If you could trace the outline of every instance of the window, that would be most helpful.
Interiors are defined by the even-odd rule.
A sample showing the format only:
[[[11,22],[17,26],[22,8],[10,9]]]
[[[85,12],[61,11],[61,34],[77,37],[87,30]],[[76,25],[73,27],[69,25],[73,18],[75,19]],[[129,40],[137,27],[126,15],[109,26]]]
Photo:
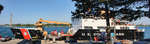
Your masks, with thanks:
[[[105,29],[105,27],[101,27],[103,26],[99,27],[101,26],[96,27],[99,29]]]
[[[84,29],[93,29],[93,27],[91,26],[85,26]]]
[[[120,27],[120,29],[129,29],[129,27]]]

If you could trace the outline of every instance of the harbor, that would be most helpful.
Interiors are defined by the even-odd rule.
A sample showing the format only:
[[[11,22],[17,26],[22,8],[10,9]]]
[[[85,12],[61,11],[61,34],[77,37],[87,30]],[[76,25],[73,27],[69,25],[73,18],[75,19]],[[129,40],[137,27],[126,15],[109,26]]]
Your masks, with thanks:
[[[74,43],[74,44],[90,44],[90,43],[97,43],[97,44],[100,43],[100,44],[105,44],[105,42],[102,42],[102,41],[105,41],[106,38],[105,39],[100,39],[101,41],[98,41],[97,40],[95,41],[95,39],[92,36],[95,36],[94,32],[95,33],[95,32],[97,29],[94,31],[94,30],[91,30],[91,29],[89,30],[89,29],[86,29],[86,30],[80,30],[76,32],[76,33],[74,34],[74,37],[70,37],[74,39],[79,39],[77,41],[76,40],[74,41],[74,40],[71,40],[71,41],[66,41],[65,37],[64,39],[57,38],[56,40],[53,40],[53,36],[48,36],[52,38],[47,38],[47,40],[45,40],[43,39],[43,40],[37,40],[42,38],[33,38],[34,36],[32,36],[34,34],[31,32],[32,30],[36,30],[36,28],[24,28],[24,29],[28,29],[30,33],[29,34],[31,33],[31,35],[29,35],[33,37],[28,39],[27,38],[22,38],[23,36],[22,35],[21,36],[20,35],[15,36],[15,38],[18,38],[19,41],[17,41],[17,39],[14,39],[14,40],[10,40],[10,42],[8,41],[8,42],[4,42],[4,43],[11,43],[11,41],[14,41],[14,44],[17,43],[18,44],[18,42],[20,43],[32,43],[32,44],[37,44],[37,43],[46,44],[47,43],[47,44],[57,44],[57,43],[72,44]],[[131,35],[128,35],[131,36],[131,38],[127,36],[126,38],[125,36],[122,39],[120,38],[121,41],[122,39],[136,40],[136,39],[134,39],[134,32],[131,31],[130,33]],[[82,33],[85,33],[85,34],[90,32],[91,34],[94,34],[94,35],[90,36],[89,35],[85,35],[83,36],[83,34]],[[12,29],[13,34],[15,35],[16,32],[18,32],[18,31],[15,31],[15,34],[13,30],[15,29],[14,27],[13,29],[12,28],[9,28]],[[142,37],[143,35],[138,35],[138,36],[141,36],[140,38],[143,40],[144,39],[144,37]],[[101,32],[98,32],[98,33],[105,32],[105,30],[101,30]],[[61,32],[63,28],[60,28],[59,32],[61,33]],[[16,28],[17,30],[23,29],[23,28]],[[122,34],[115,34],[119,36],[122,35]],[[134,42],[132,41],[132,42],[130,41],[131,42],[130,44],[133,44]],[[20,40],[20,39],[27,39],[27,40]],[[138,29],[143,29],[139,27]],[[143,42],[143,43],[148,43],[148,42]],[[125,32],[125,33],[129,33],[129,32]],[[29,39],[33,39],[33,40],[29,40]],[[132,27],[134,30],[135,28]],[[136,38],[140,40],[139,38]],[[123,32],[126,30],[122,31]],[[66,31],[68,31],[67,29]],[[53,31],[51,31],[52,33]],[[55,38],[56,36],[54,36]],[[46,28],[49,29],[49,28]],[[98,35],[96,34],[98,36],[99,34]],[[100,37],[103,38],[103,37]],[[82,31],[80,32],[80,31]],[[65,33],[67,33],[65,32]],[[131,32],[133,32],[131,33]],[[132,34],[133,33],[133,35]],[[147,36],[149,36],[147,35]],[[17,37],[17,36],[19,36]],[[133,37],[133,39],[132,38]],[[35,41],[34,40],[35,39]],[[129,41],[127,40],[129,42]],[[57,28],[57,27],[56,27]],[[44,29],[45,29],[45,28]],[[64,28],[65,29],[65,28]],[[11,31],[11,30],[10,30]],[[31,31],[30,30],[31,30]],[[58,30],[57,30],[58,31]],[[98,30],[99,31],[99,30]],[[91,32],[90,31],[91,31]],[[142,31],[141,32],[142,32]],[[149,32],[149,31],[148,31]],[[92,33],[91,32],[92,32]],[[97,33],[97,32],[96,32]],[[36,34],[36,33],[35,33]],[[55,35],[55,34],[54,34]],[[124,34],[123,34],[124,35]],[[136,34],[137,35],[137,34]],[[58,35],[59,36],[59,35]],[[102,36],[102,35],[101,35]],[[103,35],[104,36],[104,35]],[[84,37],[85,36],[85,37]],[[18,37],[19,37],[19,38]],[[20,38],[21,37],[21,38]],[[74,38],[75,37],[75,38]],[[91,37],[92,37],[92,38]],[[124,38],[125,37],[125,38]],[[142,37],[142,38],[141,37]],[[83,41],[82,41],[83,40]],[[93,41],[94,40],[94,41]],[[110,44],[111,44],[111,43]]]
[[[134,1],[128,0],[112,0],[114,1],[106,0],[78,0],[58,1],[59,0],[51,1],[48,0],[44,1],[33,1],[33,0],[28,3],[24,0],[24,2],[15,0],[17,2],[11,1],[4,1],[2,0],[1,6],[0,4],[0,14],[2,14],[0,17],[1,18],[0,21],[0,44],[150,44],[150,35],[149,37],[150,31],[150,26],[149,20],[150,22],[149,7],[149,0],[132,0]],[[11,4],[17,5],[21,5],[19,6],[12,6],[10,9],[10,5],[13,5]],[[6,3],[7,2],[12,2],[10,3]],[[47,5],[51,5],[52,6],[47,6]],[[9,12],[12,11],[12,13]],[[21,2],[23,3],[18,3]],[[8,14],[10,15],[5,15]],[[18,15],[21,14],[23,15]]]

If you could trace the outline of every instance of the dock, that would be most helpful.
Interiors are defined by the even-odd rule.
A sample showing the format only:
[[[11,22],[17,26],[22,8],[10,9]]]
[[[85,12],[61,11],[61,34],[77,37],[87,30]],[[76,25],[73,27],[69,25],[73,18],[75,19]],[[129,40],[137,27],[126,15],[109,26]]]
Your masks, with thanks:
[[[0,42],[0,44],[91,44],[91,42],[87,41],[80,41],[76,43],[65,43],[65,41],[63,40],[58,41],[54,42],[50,40],[38,40],[34,41],[33,39],[33,41],[29,40],[17,39],[13,39],[15,40],[11,40],[6,42]],[[92,42],[95,43],[100,43],[98,42]]]
[[[16,39],[13,39],[15,40],[11,40],[6,42],[0,42],[0,44],[68,44],[68,43],[63,42],[65,41],[57,41],[54,43],[52,41],[46,40],[38,40],[34,41],[28,40],[18,39],[20,40]]]

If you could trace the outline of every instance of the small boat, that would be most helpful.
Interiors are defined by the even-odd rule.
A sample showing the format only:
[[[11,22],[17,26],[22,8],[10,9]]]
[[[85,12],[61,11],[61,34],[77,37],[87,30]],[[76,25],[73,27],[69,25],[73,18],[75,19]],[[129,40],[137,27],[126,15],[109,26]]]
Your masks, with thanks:
[[[11,32],[12,31],[14,36],[16,37],[14,38],[20,39],[24,39],[28,40],[35,39],[43,39],[42,32],[36,28],[11,28]]]

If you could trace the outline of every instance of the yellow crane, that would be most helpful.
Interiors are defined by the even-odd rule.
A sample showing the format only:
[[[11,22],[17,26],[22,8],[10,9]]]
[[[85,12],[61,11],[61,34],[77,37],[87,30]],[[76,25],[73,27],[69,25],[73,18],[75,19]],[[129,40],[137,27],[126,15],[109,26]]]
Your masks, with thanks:
[[[62,22],[52,21],[44,20],[41,18],[40,17],[39,21],[36,22],[35,25],[39,30],[43,32],[44,39],[47,35],[47,31],[43,31],[45,30],[41,27],[43,26],[42,22],[44,22],[52,24],[64,24],[70,27],[71,24],[67,22]]]
[[[52,21],[44,20],[41,18],[40,17],[39,21],[37,21],[35,25],[38,27],[43,26],[42,22],[44,22],[54,24],[64,24],[70,27],[71,24],[67,22],[62,22]]]

